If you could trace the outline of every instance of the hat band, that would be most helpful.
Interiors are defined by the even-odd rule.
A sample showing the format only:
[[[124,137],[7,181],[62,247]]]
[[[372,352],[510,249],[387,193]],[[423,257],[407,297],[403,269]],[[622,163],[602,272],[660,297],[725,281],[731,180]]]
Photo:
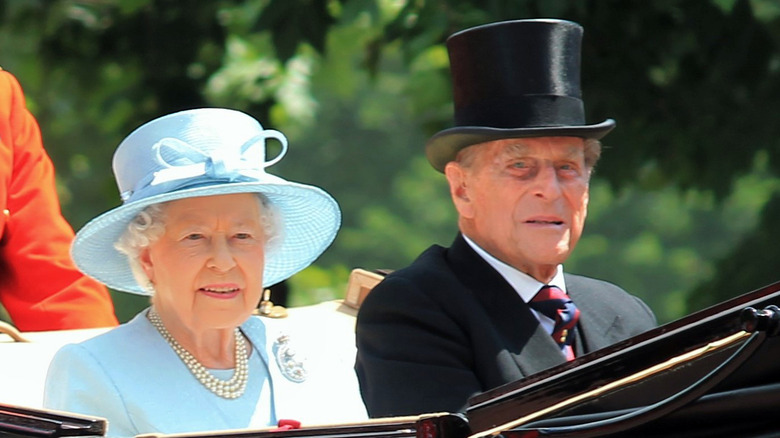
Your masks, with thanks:
[[[236,149],[222,148],[206,151],[202,151],[181,140],[174,138],[164,138],[153,145],[152,149],[158,169],[139,180],[132,191],[123,192],[121,196],[124,202],[128,203],[153,196],[190,187],[229,182],[258,182],[266,174],[264,169],[268,164],[263,161],[262,149],[265,136],[258,135]],[[171,154],[177,158],[172,163],[167,161],[164,156]]]
[[[456,126],[480,126],[507,129],[515,129],[564,126],[585,126],[584,107],[581,99],[568,96],[550,95],[531,95],[527,96],[502,97],[498,98],[481,100],[475,104],[462,106],[457,109],[455,115]]]

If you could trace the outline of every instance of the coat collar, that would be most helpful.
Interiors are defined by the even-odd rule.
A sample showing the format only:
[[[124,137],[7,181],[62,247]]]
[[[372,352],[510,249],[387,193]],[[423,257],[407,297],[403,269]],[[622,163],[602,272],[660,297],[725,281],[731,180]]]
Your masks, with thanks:
[[[284,365],[284,359],[283,355],[290,341],[289,335],[282,328],[280,324],[276,324],[271,320],[262,320],[258,317],[252,316],[241,326],[242,330],[252,343],[263,362],[267,370],[271,392],[273,419],[294,419],[301,414],[297,407],[306,387],[305,380],[296,380],[289,376],[295,372]]]

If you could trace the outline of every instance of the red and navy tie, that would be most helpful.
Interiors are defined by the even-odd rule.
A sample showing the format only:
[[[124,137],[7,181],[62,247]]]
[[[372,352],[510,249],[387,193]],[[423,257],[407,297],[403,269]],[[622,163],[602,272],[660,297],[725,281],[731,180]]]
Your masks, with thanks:
[[[558,287],[545,285],[541,288],[539,292],[535,295],[529,304],[532,308],[555,321],[552,337],[566,355],[569,360],[574,358],[573,351],[571,345],[575,337],[575,330],[580,312],[568,296]]]

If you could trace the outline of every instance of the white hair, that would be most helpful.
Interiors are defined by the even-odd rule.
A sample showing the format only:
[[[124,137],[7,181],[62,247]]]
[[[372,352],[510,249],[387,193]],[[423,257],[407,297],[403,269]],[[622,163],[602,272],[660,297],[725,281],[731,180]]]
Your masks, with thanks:
[[[142,267],[140,260],[140,253],[157,241],[165,233],[165,220],[164,207],[166,203],[159,203],[147,206],[131,220],[126,229],[114,245],[115,249],[127,256],[128,262],[136,282],[143,288],[149,288],[149,279]],[[260,209],[260,220],[264,230],[266,259],[281,246],[283,238],[283,219],[278,208],[264,195],[260,193],[255,193]]]

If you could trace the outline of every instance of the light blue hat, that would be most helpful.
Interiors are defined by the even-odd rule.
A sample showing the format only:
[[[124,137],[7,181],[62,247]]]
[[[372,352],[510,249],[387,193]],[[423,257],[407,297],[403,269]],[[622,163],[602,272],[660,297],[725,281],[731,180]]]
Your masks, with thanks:
[[[113,167],[123,204],[97,217],[85,225],[77,234],[71,248],[71,256],[80,270],[111,288],[132,293],[148,295],[148,291],[136,283],[126,256],[115,249],[114,245],[134,217],[149,205],[185,198],[240,193],[263,193],[281,214],[280,243],[273,252],[266,254],[263,282],[265,287],[283,280],[310,265],[333,241],[339,228],[341,216],[338,204],[328,193],[316,187],[288,181],[267,173],[264,169],[279,161],[287,151],[287,138],[278,131],[265,129],[252,117],[239,111],[216,108],[203,108],[169,114],[142,125],[124,139],[114,154]],[[281,143],[283,149],[272,160],[266,161],[266,139],[273,139]]]

